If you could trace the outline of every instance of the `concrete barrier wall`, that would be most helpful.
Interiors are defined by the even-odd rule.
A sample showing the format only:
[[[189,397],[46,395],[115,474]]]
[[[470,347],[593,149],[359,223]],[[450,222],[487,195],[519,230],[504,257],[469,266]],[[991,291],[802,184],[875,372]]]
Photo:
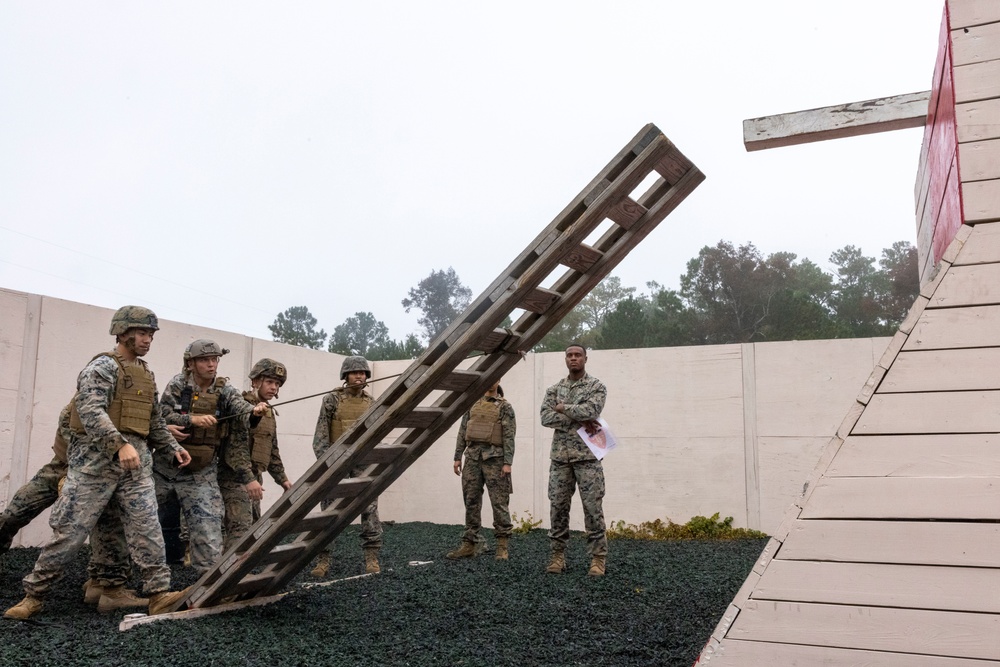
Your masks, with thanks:
[[[608,385],[608,400],[604,415],[622,443],[605,461],[607,482],[606,519],[635,523],[664,517],[681,523],[696,515],[734,516],[734,524],[772,532],[817,461],[821,449],[835,431],[890,339],[880,338],[693,347],[591,351],[587,370]],[[76,375],[93,355],[111,348],[113,341],[107,332],[113,310],[0,289],[0,502],[5,506],[19,486],[50,459],[56,416],[75,391]],[[337,387],[342,356],[163,320],[147,358],[161,387],[180,370],[182,349],[192,340],[208,336],[233,351],[220,363],[220,372],[241,388],[249,387],[248,371],[256,360],[267,355],[286,363],[290,374],[278,402]],[[547,475],[551,431],[538,424],[538,408],[544,391],[566,373],[562,353],[529,354],[501,383],[519,418],[511,510],[520,518],[532,517],[548,525]],[[380,513],[384,520],[461,524],[464,519],[459,480],[452,472],[456,424],[380,497]],[[320,403],[319,397],[278,407],[279,443],[289,476],[294,480],[314,462],[311,444]],[[46,512],[21,533],[15,545],[41,545],[49,535]],[[409,361],[375,362],[376,379],[404,371]],[[278,498],[279,487],[265,479],[265,507]],[[573,527],[582,529],[582,511],[576,499],[572,513]],[[376,395],[392,381],[373,384]],[[484,510],[484,526],[492,522],[488,508]]]

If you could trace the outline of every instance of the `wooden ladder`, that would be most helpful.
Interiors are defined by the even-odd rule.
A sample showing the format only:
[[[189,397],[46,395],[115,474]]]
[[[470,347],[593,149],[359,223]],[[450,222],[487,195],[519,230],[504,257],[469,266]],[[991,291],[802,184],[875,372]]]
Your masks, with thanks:
[[[365,415],[332,446],[200,580],[175,607],[204,608],[235,600],[247,600],[275,595],[387,488],[527,352],[555,326],[644,238],[705,178],[701,172],[652,124],[644,127],[554,220],[549,224],[462,315],[432,341],[427,350],[378,397]],[[407,429],[392,444],[382,443],[397,428]],[[475,352],[482,353],[465,370],[458,368]],[[348,477],[357,466],[367,467],[363,477]],[[499,328],[508,316],[518,318],[510,328]],[[439,394],[430,407],[421,405],[434,391]],[[310,514],[325,500],[332,501],[327,509]],[[651,184],[640,197],[633,194],[645,183]],[[589,246],[585,240],[599,234],[599,238]],[[552,275],[555,279],[548,287],[542,284]]]

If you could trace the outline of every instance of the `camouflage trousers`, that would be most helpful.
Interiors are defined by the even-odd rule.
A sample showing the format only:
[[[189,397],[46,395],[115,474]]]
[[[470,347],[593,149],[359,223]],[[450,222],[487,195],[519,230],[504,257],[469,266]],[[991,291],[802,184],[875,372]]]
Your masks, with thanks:
[[[223,526],[224,540],[223,551],[227,550],[240,538],[248,532],[250,528],[261,516],[260,501],[251,500],[243,484],[232,480],[220,480],[219,485],[224,505],[224,515]],[[263,483],[262,475],[257,474],[257,483]]]
[[[187,528],[189,549],[192,567],[201,573],[209,569],[220,559],[223,544],[222,525],[224,506],[217,478],[217,463],[213,463],[196,473],[182,473],[171,480],[158,472],[154,472],[159,521],[165,534],[179,535],[181,531],[181,515]]]
[[[58,483],[67,473],[67,465],[56,459],[39,469],[29,481],[18,490],[8,506],[0,515],[0,555],[9,549],[16,534],[49,507],[59,498]],[[88,567],[88,576],[100,582],[102,586],[117,586],[126,584],[131,573],[131,566],[119,508],[115,502],[110,502],[90,535],[92,553]]]
[[[551,461],[550,468],[548,494],[550,505],[550,527],[549,534],[551,549],[556,550],[564,550],[568,544],[571,501],[577,485],[579,486],[580,497],[583,510],[588,543],[587,548],[589,554],[593,556],[605,556],[608,549],[602,503],[605,492],[605,480],[601,461],[586,461],[563,462]]]
[[[378,497],[362,511],[360,519],[361,526],[360,541],[363,549],[371,548],[380,549],[382,545],[382,537],[383,531],[378,512]],[[349,477],[359,477],[364,476],[365,470],[364,466],[353,469]],[[331,505],[333,501],[321,501],[321,509],[325,510]],[[326,551],[331,551],[334,545],[334,541],[327,546]]]
[[[98,524],[113,520],[102,516],[108,506],[115,506],[119,511],[128,550],[142,577],[146,595],[169,590],[170,572],[165,563],[163,539],[156,520],[157,512],[153,482],[149,474],[140,469],[109,476],[93,476],[70,468],[61,494],[53,507],[50,522],[53,534],[49,542],[44,546],[33,570],[23,580],[25,592],[32,597],[43,598],[61,578],[66,567]]]
[[[486,459],[467,456],[462,471],[462,489],[466,513],[463,540],[475,543],[481,540],[480,534],[484,484],[488,492],[492,508],[494,529],[496,537],[509,537],[512,532],[512,523],[509,511],[509,498],[511,490],[511,477],[502,477],[501,473],[504,462],[502,457]]]

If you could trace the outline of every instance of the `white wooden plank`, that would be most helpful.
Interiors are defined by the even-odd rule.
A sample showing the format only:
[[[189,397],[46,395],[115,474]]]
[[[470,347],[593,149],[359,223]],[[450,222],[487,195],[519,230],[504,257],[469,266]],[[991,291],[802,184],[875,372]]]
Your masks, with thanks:
[[[42,314],[42,296],[32,294],[27,297],[21,353],[18,390],[15,417],[9,485],[9,490],[17,490],[30,478],[29,463],[29,452],[32,423],[32,412],[35,401],[35,388]]]
[[[953,80],[956,103],[960,104],[968,102],[977,101],[996,97],[1000,97],[1000,60],[991,60],[989,61],[955,67],[953,73]]]
[[[747,527],[756,530],[761,528],[759,464],[757,428],[757,408],[755,349],[754,344],[742,344],[741,349],[742,367],[743,375],[744,425],[743,429]]]
[[[903,349],[910,350],[950,349],[968,347],[985,347],[997,345],[1000,328],[1000,306],[983,306],[950,309],[926,310],[912,331]]]
[[[955,105],[955,118],[958,139],[959,143],[1000,138],[1000,99],[996,98]]]
[[[1000,58],[1000,22],[993,22],[980,25],[965,27],[958,29],[953,25],[951,30],[952,54],[952,63],[954,67],[992,60]]]
[[[942,308],[962,306],[976,306],[996,304],[1000,303],[1000,264],[983,264],[971,266],[952,266],[945,274],[940,284],[929,301],[928,308]]]
[[[727,637],[738,639],[872,650],[994,660],[1000,659],[1000,615],[837,605],[749,601],[741,611]]]
[[[751,151],[875,133],[924,126],[927,116],[930,92],[925,91],[832,106],[744,120],[744,143],[747,151]]]
[[[779,438],[762,437],[758,443],[760,467],[760,502],[762,521],[761,530],[780,539],[776,531],[792,503],[801,498],[806,490],[806,484],[830,440],[830,437],[800,438],[783,437]]]
[[[1000,434],[983,434],[878,436],[852,436],[846,439],[837,457],[826,470],[829,477],[1000,477]]]
[[[954,30],[993,22],[1000,21],[1000,5],[994,0],[947,0],[947,9],[950,29]]]
[[[878,394],[933,391],[980,390],[1000,389],[1000,348],[965,348],[954,350],[904,351],[899,354],[878,388]]]
[[[987,263],[1000,262],[1000,221],[991,223],[981,223],[974,226],[964,225],[962,229],[970,229],[968,239],[964,242],[953,260],[953,266],[963,266]]]
[[[1000,568],[981,568],[865,563],[825,562],[793,560],[774,560],[763,574],[752,594],[753,600],[774,600],[869,606],[894,607],[987,613],[1000,613]]]
[[[997,567],[1000,550],[1000,524],[914,521],[802,520],[794,521],[778,555],[780,559],[963,566],[968,567]]]
[[[852,431],[853,435],[960,433],[991,433],[1000,431],[1000,391],[970,391],[966,392],[932,392],[901,394],[875,394]]]
[[[962,182],[968,182],[1000,178],[1000,138],[982,141],[959,144],[959,160]]]
[[[824,478],[817,483],[800,515],[801,519],[893,519],[980,520],[1000,521],[1000,480],[992,477],[960,478]]]
[[[982,661],[957,658],[849,649],[754,641],[744,641],[728,638],[723,642],[703,653],[698,663],[699,667],[822,667],[986,667]]]
[[[954,264],[957,257],[972,234],[974,227],[964,224],[959,227],[951,241],[946,248],[941,259],[942,263],[947,263],[949,266]]]
[[[964,220],[967,225],[979,222],[988,222],[1000,220],[1000,179],[984,181],[978,181],[961,184],[963,202]]]

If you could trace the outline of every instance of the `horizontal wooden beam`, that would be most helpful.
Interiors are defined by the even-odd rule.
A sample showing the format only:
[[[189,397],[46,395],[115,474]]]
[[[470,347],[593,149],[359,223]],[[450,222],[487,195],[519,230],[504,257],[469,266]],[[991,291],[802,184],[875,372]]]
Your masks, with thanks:
[[[926,91],[845,104],[744,120],[744,144],[748,152],[773,148],[924,126],[928,112],[930,92]]]

